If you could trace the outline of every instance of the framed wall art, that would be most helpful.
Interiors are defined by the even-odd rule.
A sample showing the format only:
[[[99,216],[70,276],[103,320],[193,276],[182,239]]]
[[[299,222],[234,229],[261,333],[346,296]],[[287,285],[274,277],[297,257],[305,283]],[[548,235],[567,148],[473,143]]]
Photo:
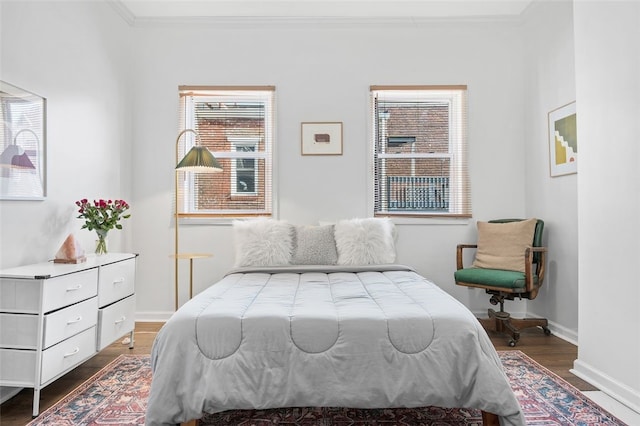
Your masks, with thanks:
[[[4,82],[0,80],[0,132],[2,136],[2,144],[0,148],[0,200],[41,200],[46,197],[46,99],[42,97]]]
[[[551,111],[548,115],[549,137],[550,173],[551,177],[577,173],[578,149],[576,118],[576,104],[575,101]]]
[[[301,155],[342,155],[342,122],[301,122]]]

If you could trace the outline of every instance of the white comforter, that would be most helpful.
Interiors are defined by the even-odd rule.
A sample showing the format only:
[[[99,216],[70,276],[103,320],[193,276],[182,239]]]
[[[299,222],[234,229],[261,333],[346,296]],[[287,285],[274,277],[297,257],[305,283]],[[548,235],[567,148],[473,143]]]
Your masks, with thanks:
[[[488,337],[470,311],[438,287],[406,267],[386,265],[360,268],[329,267],[240,270],[234,271],[184,305],[161,329],[152,348],[153,378],[146,416],[147,425],[172,424],[200,418],[203,412],[216,412],[231,409],[253,409],[304,406],[371,408],[428,406],[477,408],[500,415],[501,424],[520,425],[525,423],[520,407],[504,373],[498,356]]]

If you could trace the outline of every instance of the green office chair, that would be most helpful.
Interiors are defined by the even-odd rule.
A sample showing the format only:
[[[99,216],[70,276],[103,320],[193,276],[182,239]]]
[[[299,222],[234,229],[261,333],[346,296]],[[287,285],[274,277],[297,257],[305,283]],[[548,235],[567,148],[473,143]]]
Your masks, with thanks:
[[[463,286],[481,288],[491,295],[490,304],[501,306],[498,312],[492,309],[488,310],[489,318],[478,318],[485,329],[510,334],[509,346],[514,347],[520,338],[520,330],[530,327],[541,327],[546,335],[550,335],[547,319],[539,318],[526,318],[520,319],[512,318],[510,314],[504,311],[504,301],[516,298],[534,299],[543,283],[545,270],[546,247],[542,247],[542,236],[545,223],[537,218],[532,243],[529,247],[524,247],[522,255],[523,266],[521,271],[502,269],[495,269],[477,266],[474,260],[474,266],[464,268],[463,263],[463,250],[470,248],[478,249],[478,244],[458,244],[457,249],[457,270],[454,274],[456,284]],[[507,224],[515,222],[522,222],[524,219],[502,219],[489,221],[488,224]],[[509,230],[512,228],[496,228],[495,225],[491,229],[501,231]],[[492,242],[499,244],[501,236]],[[505,240],[512,236],[507,233]],[[514,257],[519,260],[519,254]],[[476,260],[479,258],[476,251]]]

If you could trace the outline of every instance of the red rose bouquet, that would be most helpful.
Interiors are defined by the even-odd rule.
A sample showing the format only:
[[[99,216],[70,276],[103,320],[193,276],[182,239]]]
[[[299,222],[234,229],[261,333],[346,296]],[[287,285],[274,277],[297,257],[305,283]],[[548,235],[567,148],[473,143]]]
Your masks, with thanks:
[[[96,248],[96,254],[103,254],[107,252],[106,241],[107,232],[114,229],[122,229],[122,225],[119,222],[123,219],[128,219],[131,215],[125,213],[130,207],[126,201],[122,200],[95,200],[91,204],[86,198],[75,202],[79,209],[77,218],[84,219],[85,223],[83,224],[81,229],[95,230],[98,235],[98,242]]]

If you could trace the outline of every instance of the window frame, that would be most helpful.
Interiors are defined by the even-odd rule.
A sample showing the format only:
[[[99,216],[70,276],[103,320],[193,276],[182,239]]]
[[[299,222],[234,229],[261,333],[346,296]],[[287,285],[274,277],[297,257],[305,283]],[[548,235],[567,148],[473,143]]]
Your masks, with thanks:
[[[468,129],[467,110],[467,85],[417,85],[406,86],[400,85],[387,86],[371,85],[370,90],[369,110],[370,124],[369,144],[370,153],[369,157],[370,167],[368,210],[375,217],[390,217],[396,219],[405,220],[409,223],[421,223],[425,219],[437,219],[441,221],[451,219],[456,223],[461,219],[468,219],[472,217],[470,182],[468,166],[468,144],[467,135]],[[421,100],[445,101],[449,103],[449,112],[453,111],[457,114],[449,114],[449,148],[447,153],[378,153],[379,138],[378,121],[376,108],[377,96],[381,93],[388,95],[387,101],[404,99],[419,100],[418,96],[412,95],[419,92]],[[449,203],[448,212],[440,212],[427,209],[409,209],[402,211],[390,209],[388,198],[385,209],[382,205],[385,199],[384,190],[386,179],[382,179],[381,185],[377,185],[378,175],[376,171],[379,159],[383,161],[383,167],[387,159],[405,159],[436,158],[450,159],[449,184]],[[388,146],[388,140],[382,146],[381,152]],[[385,171],[381,176],[388,177]],[[387,138],[394,136],[387,134]]]
[[[217,160],[229,159],[231,164],[229,196],[235,200],[255,198],[260,195],[258,182],[263,178],[258,178],[259,170],[264,166],[264,190],[265,194],[264,209],[252,210],[237,209],[197,210],[195,196],[189,196],[185,194],[196,194],[196,173],[181,173],[179,181],[178,198],[179,205],[178,216],[181,222],[186,224],[229,223],[232,219],[255,217],[275,217],[277,213],[275,178],[275,86],[179,86],[180,103],[179,108],[179,131],[189,128],[197,131],[194,102],[188,102],[183,96],[189,97],[198,92],[200,100],[210,97],[233,96],[233,93],[255,95],[254,98],[263,100],[265,108],[264,119],[264,132],[261,138],[251,135],[231,134],[226,138],[231,148],[250,140],[256,148],[264,140],[264,150],[250,152],[222,151],[210,150]],[[236,191],[233,179],[236,168],[235,159],[250,158],[255,160],[254,181],[256,192],[246,193]],[[196,142],[194,133],[186,133],[176,148],[179,157],[184,155]],[[262,167],[260,160],[265,160]]]

